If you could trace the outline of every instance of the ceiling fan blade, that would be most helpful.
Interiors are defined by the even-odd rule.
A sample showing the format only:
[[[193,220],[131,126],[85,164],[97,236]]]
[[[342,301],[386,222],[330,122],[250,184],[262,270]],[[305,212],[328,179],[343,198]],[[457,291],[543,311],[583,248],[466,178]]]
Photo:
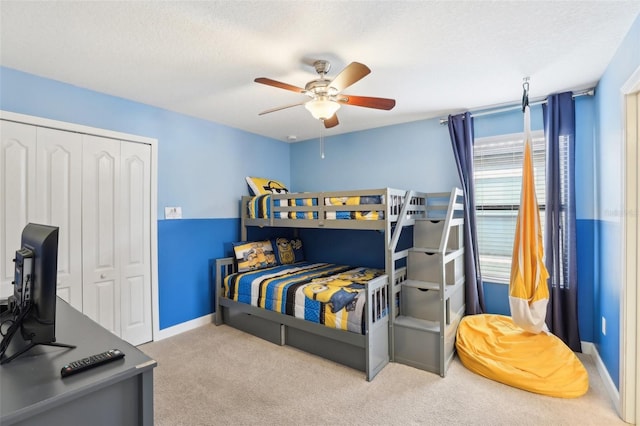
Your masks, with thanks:
[[[254,80],[255,82],[275,87],[299,93],[304,93],[305,89],[285,83],[281,82],[272,79],[261,77],[263,78],[257,78]]]
[[[336,113],[333,116],[328,119],[323,120],[324,126],[326,128],[331,128],[337,126],[339,123]]]
[[[337,102],[344,104],[378,109],[387,110],[391,110],[395,106],[396,102],[394,99],[371,97],[355,96],[343,94],[337,97]]]
[[[258,115],[262,115],[273,112],[289,108],[297,106],[304,105],[305,102],[301,102],[301,103],[292,104],[284,106],[278,107],[277,107],[260,112]]]
[[[339,92],[350,86],[358,81],[370,73],[371,71],[366,65],[356,62],[352,62],[339,73],[331,82],[328,86],[335,88]]]

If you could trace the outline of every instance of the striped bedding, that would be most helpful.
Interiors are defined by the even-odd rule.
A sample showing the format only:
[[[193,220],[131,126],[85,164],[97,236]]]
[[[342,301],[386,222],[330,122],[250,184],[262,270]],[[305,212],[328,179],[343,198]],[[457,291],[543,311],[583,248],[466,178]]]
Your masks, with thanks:
[[[323,219],[330,220],[379,220],[384,218],[384,211],[327,211]],[[371,204],[383,204],[384,200],[382,196],[372,196],[329,197],[324,198],[324,206],[351,206]],[[272,194],[264,194],[253,197],[249,202],[248,207],[249,217],[253,219],[260,218],[272,218],[270,198]],[[318,198],[304,198],[301,194],[301,198],[281,199],[276,198],[273,201],[274,206],[318,206]],[[300,211],[296,212],[275,212],[275,218],[282,219],[318,219],[318,211],[311,211],[305,212]]]
[[[224,281],[225,296],[235,301],[296,317],[333,328],[364,334],[366,321],[364,308],[366,301],[364,290],[366,282],[384,273],[383,270],[323,263],[300,262],[289,265],[281,265],[264,269],[233,274],[226,277]]]

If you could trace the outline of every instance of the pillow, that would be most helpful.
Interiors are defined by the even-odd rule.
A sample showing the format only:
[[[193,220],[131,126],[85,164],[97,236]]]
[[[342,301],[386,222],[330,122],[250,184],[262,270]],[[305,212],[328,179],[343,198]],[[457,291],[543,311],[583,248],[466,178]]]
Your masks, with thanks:
[[[243,272],[261,269],[277,265],[276,258],[270,241],[266,240],[265,241],[249,242],[243,242],[233,243],[233,247],[237,264],[237,268],[238,272]]]
[[[279,237],[271,240],[272,245],[275,251],[275,257],[278,264],[290,264],[302,261],[304,260],[304,253],[302,247],[302,241],[299,239],[291,239]]]
[[[286,186],[280,181],[263,178],[255,177],[246,177],[246,179],[249,189],[250,194],[254,196],[258,195],[267,194],[280,194],[289,192]]]

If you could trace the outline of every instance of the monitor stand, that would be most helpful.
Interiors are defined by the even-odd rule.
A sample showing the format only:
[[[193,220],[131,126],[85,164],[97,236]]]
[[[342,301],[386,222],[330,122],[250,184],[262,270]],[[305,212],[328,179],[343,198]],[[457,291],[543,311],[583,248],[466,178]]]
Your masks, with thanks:
[[[48,343],[30,343],[26,346],[10,356],[1,360],[0,365],[6,364],[34,347],[38,345],[54,346],[59,347],[71,348],[72,349],[77,347],[72,345],[55,342],[50,342]]]
[[[22,339],[23,343],[30,342],[9,357],[5,357],[5,352],[10,346],[15,335],[21,326],[24,317],[14,318],[12,310],[7,310],[0,315],[0,321],[3,321],[11,317],[13,322],[9,329],[4,334],[2,340],[0,343],[0,365],[4,365],[38,345],[43,345],[70,348],[76,348],[76,346],[53,341],[51,342],[35,342]]]

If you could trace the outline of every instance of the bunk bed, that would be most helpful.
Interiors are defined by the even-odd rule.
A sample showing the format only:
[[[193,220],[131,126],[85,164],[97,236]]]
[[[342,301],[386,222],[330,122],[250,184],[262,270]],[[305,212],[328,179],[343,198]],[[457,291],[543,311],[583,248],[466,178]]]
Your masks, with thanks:
[[[397,250],[398,242],[403,229],[414,224],[417,219],[425,219],[429,210],[429,193],[384,188],[371,190],[268,194],[241,197],[241,239],[246,242],[249,227],[311,228],[324,229],[375,230],[385,233],[385,267],[378,275],[364,283],[362,291],[362,327],[360,333],[330,327],[270,310],[240,301],[240,297],[230,293],[229,280],[236,279],[238,262],[231,257],[216,260],[216,299],[215,324],[227,324],[281,345],[287,344],[366,372],[366,379],[371,381],[393,356],[393,333],[392,320],[398,315],[397,288],[406,278],[406,262],[409,250]],[[264,269],[272,275],[280,265]],[[434,194],[441,198],[444,193]]]

